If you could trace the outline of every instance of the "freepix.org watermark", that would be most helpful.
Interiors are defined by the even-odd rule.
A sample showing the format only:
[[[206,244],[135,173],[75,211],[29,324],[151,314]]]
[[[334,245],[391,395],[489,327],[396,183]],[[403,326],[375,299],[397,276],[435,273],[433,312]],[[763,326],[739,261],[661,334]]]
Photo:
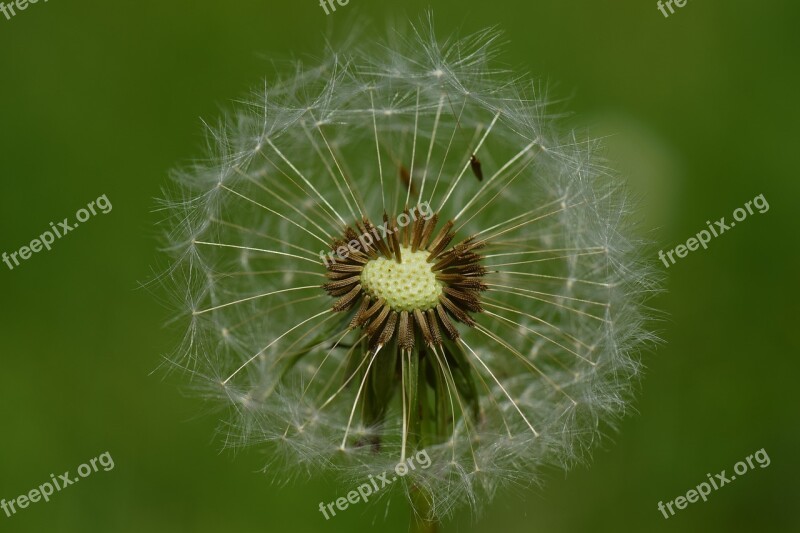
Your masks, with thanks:
[[[673,506],[679,510],[685,509],[689,503],[694,503],[701,499],[704,503],[713,490],[718,490],[729,483],[751,470],[755,470],[755,464],[759,465],[762,469],[770,465],[771,461],[764,448],[763,448],[750,455],[743,460],[736,463],[733,469],[735,474],[727,475],[725,469],[713,476],[709,473],[707,474],[708,482],[704,481],[692,489],[687,492],[685,496],[681,495],[672,500],[667,502],[659,501],[657,507],[666,520],[676,514]]]
[[[408,472],[416,469],[417,463],[423,471],[431,466],[431,459],[426,450],[421,450],[405,461],[398,462],[393,471],[383,473],[376,476],[369,475],[369,481],[361,485],[355,490],[350,491],[346,497],[340,497],[329,503],[319,502],[319,510],[328,521],[331,516],[336,516],[336,509],[344,512],[351,504],[356,504],[360,501],[367,502],[369,497],[375,494],[398,479],[405,476]]]
[[[29,505],[41,502],[49,503],[50,497],[67,487],[99,471],[101,467],[106,472],[114,469],[115,463],[108,451],[98,456],[79,466],[77,470],[77,476],[72,476],[69,471],[65,472],[57,477],[53,474],[50,475],[50,480],[27,492],[9,501],[5,499],[0,500],[0,507],[8,519],[21,510],[27,509]]]
[[[5,16],[6,20],[10,20],[20,12],[24,11],[32,4],[37,4],[40,0],[15,0],[7,3],[0,0],[0,11]],[[45,3],[49,0],[41,0]]]
[[[1,257],[3,262],[11,270],[21,265],[21,261],[29,260],[33,255],[45,249],[49,251],[56,240],[61,238],[78,227],[80,223],[86,222],[93,216],[100,214],[107,214],[114,208],[105,194],[90,203],[84,208],[79,209],[75,215],[76,222],[72,222],[67,218],[57,224],[50,222],[50,229],[46,231],[27,245],[23,246],[17,251],[10,253],[3,252]]]
[[[320,0],[319,4],[320,4],[326,15],[330,15],[332,12],[336,12],[336,5],[343,7],[349,4],[350,0]]]
[[[688,0],[657,0],[657,8],[664,16],[666,18],[675,13],[675,8],[674,10],[673,4],[677,7],[681,8],[687,5]]]
[[[760,214],[766,213],[769,209],[769,205],[762,193],[752,200],[745,203],[744,207],[740,207],[733,211],[733,220],[729,223],[726,222],[726,216],[721,218],[712,224],[711,221],[705,221],[708,226],[708,230],[704,229],[697,233],[695,237],[692,237],[687,240],[685,245],[681,244],[666,252],[659,250],[658,254],[659,258],[667,268],[677,262],[673,254],[680,258],[686,257],[690,251],[696,251],[700,245],[706,250],[712,237],[718,237],[735,226],[736,222],[740,222],[744,220],[755,212],[753,208],[754,206]],[[668,257],[670,262],[666,262]]]
[[[421,217],[425,220],[429,220],[433,216],[433,212],[428,202],[421,202],[407,213],[404,212],[397,216],[395,227],[390,228],[387,222],[379,226],[375,226],[358,237],[358,239],[354,239],[332,251],[328,252],[320,251],[319,255],[326,267],[336,263],[337,259],[342,260],[346,259],[352,251],[359,251],[363,248],[367,248],[376,241],[382,240],[393,234],[411,223]]]

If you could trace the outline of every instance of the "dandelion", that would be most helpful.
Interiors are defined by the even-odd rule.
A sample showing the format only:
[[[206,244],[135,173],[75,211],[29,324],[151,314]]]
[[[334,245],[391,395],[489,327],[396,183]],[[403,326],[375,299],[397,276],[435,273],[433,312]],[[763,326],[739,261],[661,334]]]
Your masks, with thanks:
[[[227,446],[260,445],[269,450],[268,470],[279,477],[333,470],[349,489],[423,450],[431,457],[430,468],[411,470],[390,487],[406,494],[424,528],[466,504],[476,511],[505,484],[538,482],[544,465],[567,467],[584,458],[600,433],[624,413],[639,369],[638,349],[655,338],[647,330],[643,303],[656,288],[651,272],[639,260],[641,243],[631,237],[630,205],[613,172],[602,164],[597,141],[557,132],[548,101],[538,85],[493,67],[498,34],[491,29],[462,39],[437,40],[429,20],[382,41],[349,46],[344,53],[330,50],[318,68],[297,67],[287,76],[269,81],[210,133],[208,160],[175,174],[176,191],[168,202],[170,250],[176,260],[167,277],[174,281],[188,329],[173,364],[189,370],[198,389],[230,409],[223,432]]]

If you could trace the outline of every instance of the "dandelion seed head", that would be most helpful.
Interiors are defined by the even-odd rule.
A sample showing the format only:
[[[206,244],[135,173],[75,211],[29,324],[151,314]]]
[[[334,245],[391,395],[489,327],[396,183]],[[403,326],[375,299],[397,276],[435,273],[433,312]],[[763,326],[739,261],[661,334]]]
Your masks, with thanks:
[[[444,518],[465,504],[476,511],[505,485],[539,483],[544,466],[566,467],[584,460],[601,435],[628,409],[642,347],[657,340],[649,330],[645,302],[660,286],[641,256],[643,244],[633,236],[632,207],[616,175],[603,162],[598,141],[560,130],[543,88],[522,76],[494,67],[499,33],[490,29],[468,37],[439,40],[429,20],[396,31],[389,46],[380,40],[348,45],[346,52],[330,50],[320,66],[296,65],[274,76],[208,132],[207,158],[173,174],[174,186],[165,202],[167,250],[175,260],[166,275],[186,331],[171,364],[189,372],[193,389],[230,409],[221,430],[226,447],[259,446],[270,450],[267,471],[282,479],[331,470],[352,487],[424,449],[430,455],[430,468],[410,470],[391,490],[428,503],[416,511],[430,518]]]

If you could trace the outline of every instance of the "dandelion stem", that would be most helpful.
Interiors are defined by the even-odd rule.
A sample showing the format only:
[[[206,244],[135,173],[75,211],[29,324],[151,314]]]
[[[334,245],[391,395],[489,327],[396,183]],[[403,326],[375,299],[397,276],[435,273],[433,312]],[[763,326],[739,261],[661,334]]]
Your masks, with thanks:
[[[412,533],[436,533],[440,531],[440,521],[428,518],[432,515],[432,503],[427,496],[418,490],[417,487],[412,487],[413,508],[417,511],[412,511],[412,517],[410,531]]]

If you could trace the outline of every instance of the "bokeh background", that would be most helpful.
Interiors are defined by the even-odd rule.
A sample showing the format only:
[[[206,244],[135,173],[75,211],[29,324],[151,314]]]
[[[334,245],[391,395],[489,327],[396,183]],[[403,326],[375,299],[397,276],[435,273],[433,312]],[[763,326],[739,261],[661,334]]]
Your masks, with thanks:
[[[535,0],[394,1],[354,0],[327,17],[315,0],[158,1],[38,2],[11,20],[0,19],[0,251],[11,252],[104,193],[114,210],[91,220],[12,272],[0,263],[0,498],[11,499],[107,450],[117,465],[9,518],[0,513],[0,532],[262,532],[407,531],[408,511],[402,500],[353,507],[326,523],[316,507],[343,492],[326,478],[281,486],[258,472],[264,460],[257,450],[223,454],[214,433],[218,417],[179,390],[180,380],[154,371],[177,340],[176,331],[163,326],[171,316],[156,294],[136,288],[164,264],[157,250],[155,201],[171,167],[202,154],[201,116],[212,120],[270,71],[269,61],[318,53],[330,28],[346,35],[354,15],[371,17],[379,26],[392,17],[417,17],[432,6],[441,35],[499,25],[508,40],[502,62],[552,82],[552,95],[569,98],[564,107],[576,113],[567,122],[608,138],[608,153],[642,197],[643,229],[664,249],[671,248],[759,194],[765,194],[771,210],[747,220],[666,271],[668,291],[652,303],[668,315],[658,326],[666,345],[646,357],[648,369],[635,408],[616,434],[596,450],[591,466],[550,473],[545,487],[503,491],[476,521],[463,512],[445,531],[576,532],[799,531],[800,455],[798,304],[798,200],[800,4],[789,1],[692,1],[665,19],[653,1]],[[658,500],[670,500],[763,447],[772,465],[751,472],[666,521],[657,510]]]

